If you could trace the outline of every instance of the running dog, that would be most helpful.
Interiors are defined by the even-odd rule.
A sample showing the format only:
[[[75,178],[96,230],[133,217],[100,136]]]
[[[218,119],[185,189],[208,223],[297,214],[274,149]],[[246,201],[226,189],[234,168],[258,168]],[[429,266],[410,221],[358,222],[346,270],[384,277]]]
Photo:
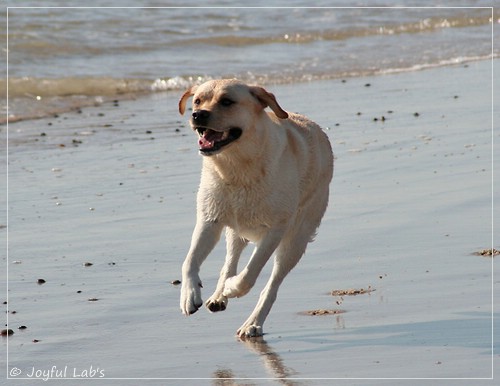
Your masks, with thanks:
[[[277,296],[278,289],[284,278],[304,254],[307,245],[314,237],[328,204],[330,182],[333,175],[333,153],[327,136],[318,125],[304,116],[283,111],[274,96],[261,87],[247,85],[238,80],[210,80],[186,91],[179,100],[179,113],[184,114],[188,99],[193,96],[193,109],[189,124],[197,134],[199,151],[203,157],[201,180],[197,197],[197,219],[190,247],[182,267],[182,283],[180,301],[180,309],[186,316],[195,313],[202,305],[201,291],[202,283],[199,276],[200,266],[216,244],[225,228],[227,252],[215,292],[204,304],[212,312],[224,311],[230,298],[241,297],[249,292],[267,261],[275,253],[273,270],[254,310],[236,333],[241,338],[263,336],[263,324]],[[249,242],[255,243],[255,248],[247,265],[238,274],[237,265],[242,251]],[[264,111],[268,106],[273,112]]]

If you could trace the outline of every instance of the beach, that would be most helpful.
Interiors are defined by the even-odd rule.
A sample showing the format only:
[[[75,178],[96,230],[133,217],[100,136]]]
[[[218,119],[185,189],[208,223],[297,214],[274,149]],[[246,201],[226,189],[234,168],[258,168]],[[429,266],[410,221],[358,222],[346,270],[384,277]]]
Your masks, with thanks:
[[[498,110],[492,114],[492,87],[499,82],[498,70],[492,80],[492,59],[411,72],[324,80],[267,86],[285,110],[303,113],[325,128],[335,153],[335,169],[328,208],[315,240],[281,287],[277,300],[265,324],[263,338],[241,342],[234,335],[253,307],[271,269],[268,263],[250,294],[230,301],[227,310],[213,315],[204,308],[187,318],[179,311],[180,270],[195,222],[195,199],[201,163],[196,136],[176,109],[181,90],[166,91],[130,100],[113,101],[38,119],[13,122],[8,125],[8,187],[8,214],[0,230],[3,239],[8,241],[8,255],[2,259],[7,268],[8,292],[4,296],[4,306],[13,335],[2,338],[10,378],[104,378],[107,385],[121,385],[131,378],[142,384],[229,385],[258,385],[265,384],[310,385],[336,384],[377,385],[424,384],[430,379],[441,385],[492,384],[500,366],[498,311],[493,295],[498,295],[498,265],[494,257],[476,254],[484,249],[500,247],[493,233],[492,191],[498,192],[498,178],[492,187],[492,168],[500,169],[497,154],[492,162],[492,143],[500,142],[498,130],[492,131],[492,120],[500,121]],[[214,290],[225,251],[222,240],[201,268],[204,301]],[[331,295],[332,290],[364,289],[355,295]],[[309,315],[313,310],[331,310],[333,314]],[[6,138],[6,125],[0,132]]]

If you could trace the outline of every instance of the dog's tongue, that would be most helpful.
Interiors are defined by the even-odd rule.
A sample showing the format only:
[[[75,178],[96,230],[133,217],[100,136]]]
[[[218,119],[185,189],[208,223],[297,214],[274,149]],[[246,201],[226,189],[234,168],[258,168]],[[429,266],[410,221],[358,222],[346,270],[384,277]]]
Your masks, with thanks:
[[[223,135],[223,132],[219,132],[209,129],[207,129],[200,138],[198,142],[200,147],[200,149],[209,149],[213,147],[214,147],[215,142],[220,141]]]

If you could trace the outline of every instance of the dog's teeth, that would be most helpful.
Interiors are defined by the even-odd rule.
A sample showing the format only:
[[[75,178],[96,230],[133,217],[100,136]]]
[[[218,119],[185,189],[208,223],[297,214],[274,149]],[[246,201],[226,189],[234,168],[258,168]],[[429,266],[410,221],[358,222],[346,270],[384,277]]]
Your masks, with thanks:
[[[229,131],[225,131],[222,136],[221,139],[222,140],[226,140],[229,136]]]

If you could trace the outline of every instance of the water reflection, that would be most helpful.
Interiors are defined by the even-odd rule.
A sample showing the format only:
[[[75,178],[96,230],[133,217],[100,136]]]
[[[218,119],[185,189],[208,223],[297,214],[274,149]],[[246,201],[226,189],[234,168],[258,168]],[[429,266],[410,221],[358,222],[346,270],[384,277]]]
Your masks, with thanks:
[[[297,375],[296,371],[286,366],[279,354],[272,349],[262,337],[255,338],[240,340],[250,351],[256,353],[262,361],[269,377],[274,379],[276,383],[288,386],[298,386],[302,383],[287,378]],[[214,372],[214,385],[219,386],[232,386],[251,385],[251,379],[238,378],[238,376],[235,376],[231,369],[221,369]]]
[[[342,330],[346,328],[345,326],[345,322],[344,318],[342,314],[338,314],[340,315],[336,315],[335,322],[335,329],[337,330],[342,329]]]

